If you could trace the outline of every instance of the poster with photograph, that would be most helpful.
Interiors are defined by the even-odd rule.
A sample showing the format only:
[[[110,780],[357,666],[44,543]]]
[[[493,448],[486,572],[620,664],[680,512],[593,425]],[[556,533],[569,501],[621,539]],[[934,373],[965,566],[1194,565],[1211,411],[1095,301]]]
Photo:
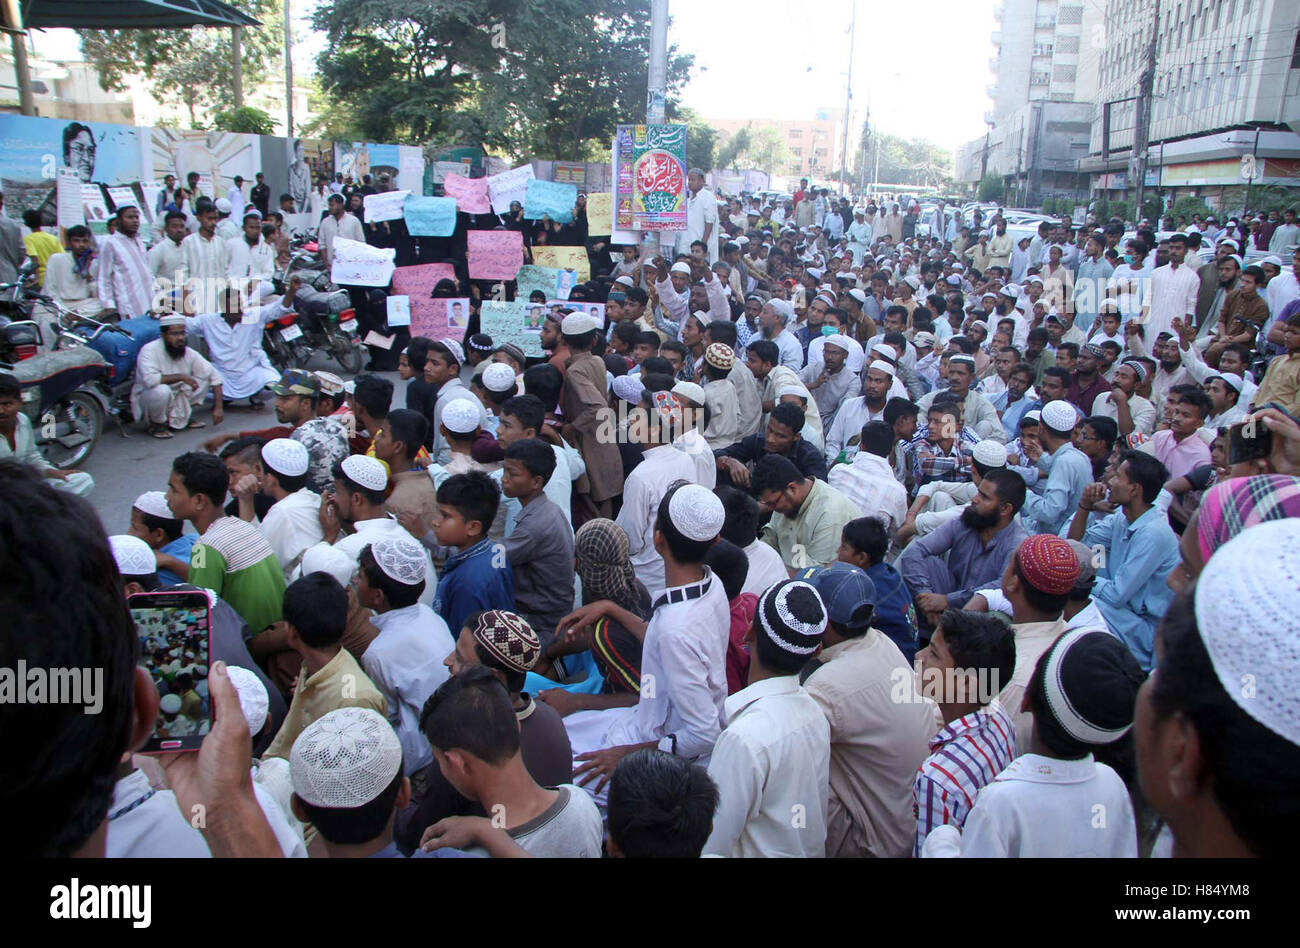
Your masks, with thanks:
[[[392,278],[392,289],[394,293],[405,295],[409,298],[411,311],[411,336],[437,339],[458,333],[449,329],[447,323],[447,300],[430,298],[439,281],[445,279],[456,280],[454,268],[451,264],[433,263],[396,268]]]
[[[590,263],[586,248],[582,246],[555,246],[545,245],[532,247],[533,263],[539,266],[552,267],[576,271],[578,283],[590,280]],[[561,297],[567,299],[567,290]]]
[[[605,304],[598,302],[588,302],[554,299],[547,301],[546,306],[551,313],[558,313],[563,310],[567,310],[575,312],[583,312],[595,319],[598,327],[602,329],[605,327]]]
[[[386,300],[386,323],[389,329],[411,326],[411,301],[409,296],[401,295],[389,295]]]
[[[537,331],[532,330],[533,314],[530,310],[541,306],[534,303],[532,308],[526,302],[518,301],[510,302],[487,300],[482,303],[480,313],[480,331],[490,336],[497,346],[507,343],[512,343],[520,347],[527,356],[538,357],[544,355],[540,341],[540,323]],[[544,319],[545,312],[544,308],[540,317]]]

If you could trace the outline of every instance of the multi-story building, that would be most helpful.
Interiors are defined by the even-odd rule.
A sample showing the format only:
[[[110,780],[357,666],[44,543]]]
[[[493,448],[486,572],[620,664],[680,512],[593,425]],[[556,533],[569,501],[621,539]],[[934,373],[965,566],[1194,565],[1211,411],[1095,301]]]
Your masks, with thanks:
[[[1006,0],[994,9],[999,27],[990,36],[997,53],[988,63],[996,78],[986,91],[994,106],[985,116],[989,133],[958,148],[955,177],[959,183],[974,184],[990,171],[1003,177],[1009,203],[1038,206],[1046,197],[1082,197],[1087,183],[1078,177],[1077,160],[1087,154],[1092,102],[1097,82],[1097,55],[1093,45],[1099,0]]]
[[[844,109],[821,108],[816,110],[813,118],[796,120],[778,119],[744,119],[710,118],[709,123],[721,134],[733,135],[742,129],[748,128],[751,135],[762,129],[774,129],[789,149],[789,161],[784,167],[764,169],[770,173],[796,179],[805,177],[827,180],[839,172],[844,122]]]
[[[1213,208],[1234,214],[1247,202],[1245,170],[1256,169],[1250,185],[1300,188],[1300,89],[1300,6],[1293,0],[1106,0],[1105,47],[1099,62],[1099,92],[1088,157],[1079,163],[1097,194],[1110,198],[1132,197],[1136,164],[1133,152],[1139,117],[1137,108],[1142,76],[1152,55],[1155,63],[1145,186],[1168,203],[1181,196],[1198,196]]]

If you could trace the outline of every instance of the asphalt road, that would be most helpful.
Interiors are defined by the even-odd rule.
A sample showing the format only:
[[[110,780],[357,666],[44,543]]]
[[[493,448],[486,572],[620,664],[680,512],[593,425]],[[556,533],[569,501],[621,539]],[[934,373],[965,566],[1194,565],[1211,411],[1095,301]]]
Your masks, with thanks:
[[[215,433],[264,428],[277,424],[272,399],[268,396],[260,412],[250,409],[245,399],[227,409],[222,426],[212,427],[210,408],[204,407],[195,411],[194,418],[205,423],[205,428],[175,433],[175,438],[164,440],[149,437],[144,428],[133,425],[127,426],[127,437],[123,438],[114,422],[106,419],[104,430],[90,457],[80,466],[94,477],[95,486],[88,498],[98,511],[104,528],[110,535],[125,532],[129,525],[131,506],[136,497],[148,490],[165,490],[173,458],[188,451],[200,449],[201,443]],[[395,387],[393,406],[404,406],[406,383],[394,372],[378,373],[391,380]],[[351,377],[342,374],[336,362],[318,354],[309,365],[311,369],[329,371],[346,379]]]

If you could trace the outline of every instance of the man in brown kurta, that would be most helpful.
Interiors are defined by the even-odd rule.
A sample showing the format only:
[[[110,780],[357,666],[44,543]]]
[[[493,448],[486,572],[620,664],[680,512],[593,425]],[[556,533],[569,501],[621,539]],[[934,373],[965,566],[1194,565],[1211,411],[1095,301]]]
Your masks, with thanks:
[[[578,449],[586,464],[586,472],[575,484],[573,518],[575,529],[587,520],[597,517],[609,518],[612,514],[612,500],[622,492],[623,472],[617,441],[617,428],[609,408],[605,363],[590,351],[598,331],[594,319],[578,311],[565,316],[561,328],[564,342],[573,353],[566,362],[565,381],[561,402],[564,414],[563,437]]]

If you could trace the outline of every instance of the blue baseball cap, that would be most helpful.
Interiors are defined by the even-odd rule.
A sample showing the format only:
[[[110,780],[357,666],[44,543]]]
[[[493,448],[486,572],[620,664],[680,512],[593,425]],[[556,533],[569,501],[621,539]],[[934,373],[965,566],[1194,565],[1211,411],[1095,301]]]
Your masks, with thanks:
[[[829,620],[833,623],[849,630],[856,631],[869,628],[874,612],[876,593],[874,583],[862,569],[849,563],[836,562],[824,567],[813,567],[802,570],[794,578],[807,582],[816,589],[826,607]]]

